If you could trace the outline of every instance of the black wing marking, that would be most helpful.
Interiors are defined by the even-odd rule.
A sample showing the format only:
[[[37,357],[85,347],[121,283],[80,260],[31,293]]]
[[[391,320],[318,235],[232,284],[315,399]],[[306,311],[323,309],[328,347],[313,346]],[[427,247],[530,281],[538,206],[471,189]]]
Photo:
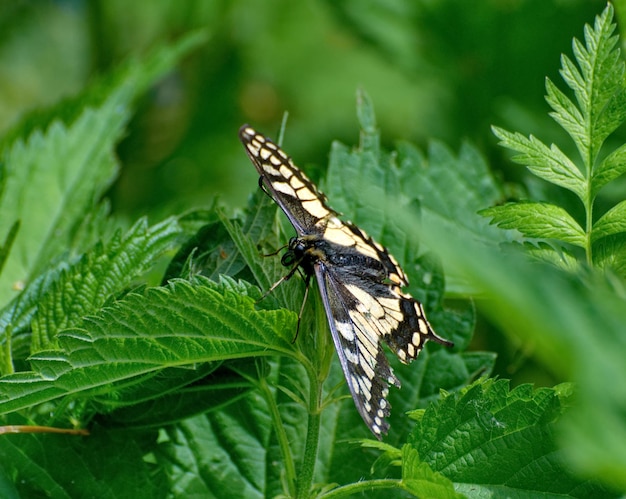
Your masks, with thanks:
[[[337,212],[328,207],[325,197],[308,178],[276,144],[247,125],[243,125],[239,131],[239,136],[246,149],[247,154],[258,171],[262,184],[289,219],[299,235],[317,234],[322,233],[328,219],[337,216]]]

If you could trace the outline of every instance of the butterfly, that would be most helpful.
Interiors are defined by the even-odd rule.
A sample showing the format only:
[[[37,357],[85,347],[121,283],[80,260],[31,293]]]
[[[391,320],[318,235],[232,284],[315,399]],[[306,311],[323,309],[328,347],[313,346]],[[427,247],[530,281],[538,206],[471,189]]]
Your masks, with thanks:
[[[293,226],[297,235],[291,238],[281,259],[281,264],[291,268],[288,274],[271,288],[292,276],[300,268],[308,284],[312,276],[316,278],[332,336],[347,383],[357,409],[367,426],[378,439],[390,429],[386,419],[390,414],[390,405],[387,400],[389,385],[400,387],[400,382],[393,372],[384,352],[382,342],[386,343],[403,363],[408,363],[417,357],[427,340],[453,347],[453,343],[437,335],[428,321],[421,303],[400,289],[408,285],[408,278],[393,256],[387,250],[354,224],[341,221],[338,213],[328,206],[326,198],[280,147],[248,125],[243,125],[239,131],[239,136],[250,159],[260,175],[259,185],[278,204]]]

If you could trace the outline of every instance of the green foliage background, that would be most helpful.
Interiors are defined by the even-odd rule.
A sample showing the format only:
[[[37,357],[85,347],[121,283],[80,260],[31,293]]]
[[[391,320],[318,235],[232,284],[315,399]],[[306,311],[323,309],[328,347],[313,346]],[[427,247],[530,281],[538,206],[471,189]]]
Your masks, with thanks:
[[[611,33],[604,1],[321,1],[20,1],[0,5],[0,189],[0,323],[3,331],[0,394],[3,425],[90,426],[88,439],[65,435],[0,435],[0,490],[6,497],[53,496],[133,497],[306,495],[333,496],[395,492],[423,497],[536,497],[612,497],[626,489],[624,479],[626,430],[624,341],[623,175],[623,67],[608,47],[610,67],[583,76],[610,94],[581,96],[571,65],[573,36],[584,41],[583,25],[604,11],[606,40]],[[394,366],[404,386],[393,398],[392,430],[385,442],[354,443],[368,436],[343,388],[318,301],[306,311],[298,342],[290,339],[302,294],[302,283],[294,278],[257,305],[260,293],[284,273],[277,260],[260,258],[283,244],[293,231],[276,219],[274,206],[257,191],[257,178],[236,137],[243,122],[275,138],[286,111],[285,149],[321,186],[333,205],[381,241],[405,264],[413,285],[410,292],[424,303],[434,326],[456,342],[454,351],[429,347],[411,367]],[[565,187],[548,157],[584,155],[585,146],[593,150],[588,168]],[[616,28],[624,41],[626,3],[615,2]],[[574,101],[568,103],[561,74],[583,109],[579,128]],[[525,253],[550,265],[529,264],[512,240],[525,243]],[[597,132],[584,127],[586,117],[604,116]],[[497,141],[522,155],[513,159],[530,168],[516,167]],[[519,231],[521,238],[487,225],[478,212],[498,226]],[[602,277],[587,271],[585,262],[606,270]],[[552,153],[529,134],[561,149]],[[604,114],[604,97],[615,112]]]

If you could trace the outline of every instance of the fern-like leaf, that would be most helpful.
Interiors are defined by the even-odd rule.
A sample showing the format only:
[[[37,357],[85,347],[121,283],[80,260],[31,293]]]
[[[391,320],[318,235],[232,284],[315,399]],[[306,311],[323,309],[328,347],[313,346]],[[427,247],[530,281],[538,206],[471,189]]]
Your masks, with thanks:
[[[613,9],[610,3],[596,19],[593,27],[585,26],[583,42],[573,39],[574,61],[565,55],[561,57],[561,76],[574,95],[572,100],[550,80],[546,80],[546,99],[553,111],[549,114],[571,136],[580,156],[578,160],[570,158],[555,144],[548,146],[532,135],[528,137],[493,126],[494,134],[500,139],[502,145],[518,153],[513,160],[527,167],[530,172],[547,181],[571,191],[580,199],[584,209],[584,223],[580,224],[562,208],[548,203],[514,203],[482,210],[481,215],[492,217],[492,223],[507,229],[516,229],[531,240],[548,238],[557,243],[570,244],[583,248],[587,262],[603,265],[610,261],[614,269],[624,268],[621,253],[607,254],[606,249],[617,247],[604,245],[601,259],[594,258],[594,244],[603,238],[626,232],[626,212],[620,203],[595,222],[594,202],[599,190],[626,171],[626,146],[620,147],[600,160],[600,152],[606,140],[626,119],[625,65],[620,56],[613,18]]]

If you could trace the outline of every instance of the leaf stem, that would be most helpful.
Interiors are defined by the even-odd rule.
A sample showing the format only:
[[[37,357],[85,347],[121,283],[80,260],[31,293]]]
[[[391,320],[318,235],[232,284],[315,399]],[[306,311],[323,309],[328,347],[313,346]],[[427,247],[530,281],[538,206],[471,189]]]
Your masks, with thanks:
[[[314,319],[313,324],[315,333],[308,338],[314,341],[308,345],[309,355],[305,354],[303,363],[309,379],[308,425],[304,453],[296,490],[296,498],[302,498],[309,497],[312,482],[316,464],[319,443],[323,392],[323,384],[328,376],[334,350],[330,343],[330,337],[324,307],[322,306],[320,293],[313,293]],[[303,343],[302,347],[308,347]]]
[[[593,224],[593,200],[591,196],[591,181],[592,180],[588,179],[587,184],[587,191],[585,211],[586,215],[586,225],[585,229],[586,243],[586,260],[588,265],[592,266],[593,259],[592,248],[592,237],[591,239]]]
[[[323,499],[346,497],[356,494],[356,493],[369,492],[376,489],[383,489],[387,488],[398,489],[402,489],[401,480],[397,479],[379,479],[377,480],[361,481],[336,488],[320,496]]]
[[[295,491],[296,470],[287,435],[277,406],[275,397],[272,393],[265,377],[261,377],[258,383],[260,389],[267,402],[275,431],[279,447],[282,455],[285,468],[285,476],[289,495],[293,495]]]
[[[305,498],[309,496],[311,486],[316,462],[319,440],[321,413],[322,384],[318,378],[318,374],[312,370],[307,369],[310,381],[310,388],[308,414],[307,434],[303,459],[298,479],[296,493],[296,498]]]

